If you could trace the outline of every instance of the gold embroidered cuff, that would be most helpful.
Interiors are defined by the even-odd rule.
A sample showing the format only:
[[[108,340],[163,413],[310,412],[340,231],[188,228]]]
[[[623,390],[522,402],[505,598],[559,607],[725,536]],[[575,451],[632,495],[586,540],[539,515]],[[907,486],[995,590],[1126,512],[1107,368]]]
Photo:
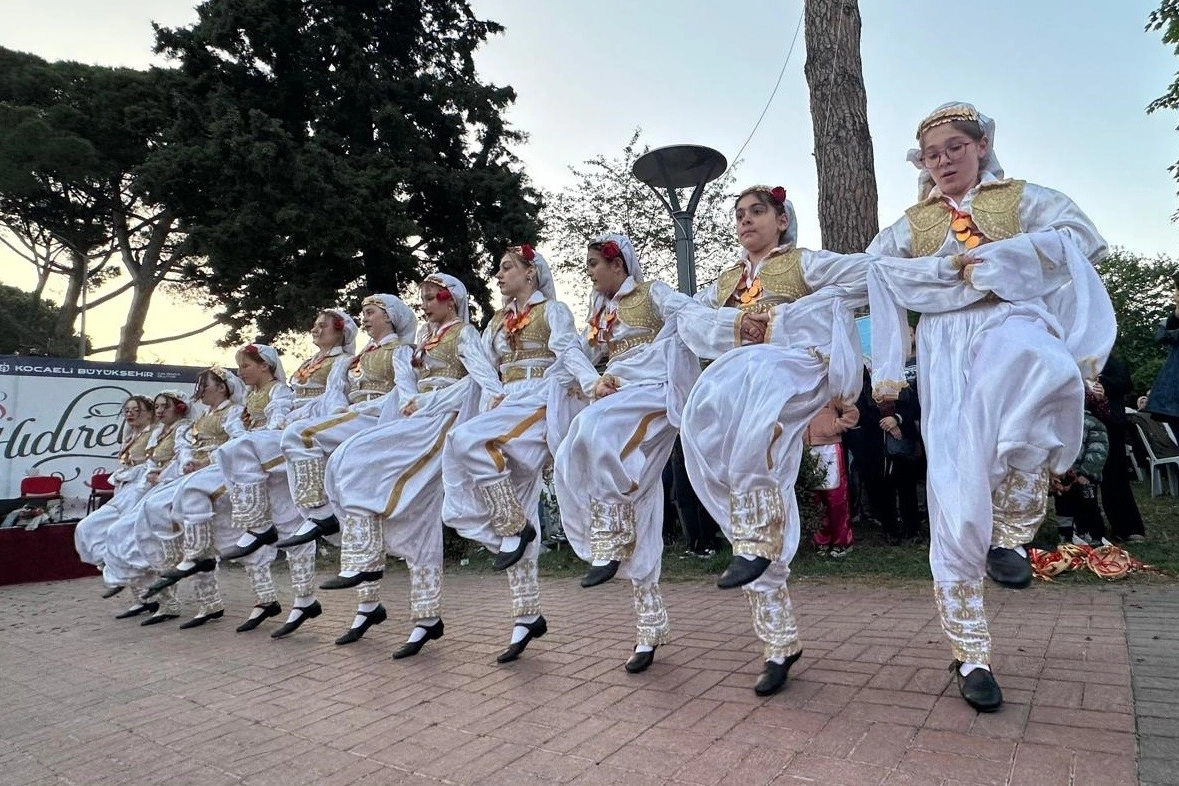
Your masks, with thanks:
[[[341,570],[364,572],[379,571],[384,569],[385,557],[382,526],[376,516],[369,515],[365,516],[347,515],[341,525],[341,541],[340,560]]]
[[[504,478],[493,483],[480,487],[489,511],[490,524],[496,534],[502,537],[517,535],[526,525],[527,521],[510,478]]]
[[[591,560],[616,560],[621,561],[629,558],[634,551],[636,527],[633,504],[626,503],[608,504],[595,499],[590,499],[590,536]]]
[[[412,620],[426,619],[440,616],[441,610],[442,578],[442,567],[410,565],[410,614]]]
[[[277,589],[268,563],[264,565],[245,566],[245,572],[255,593],[259,606],[277,601]]]
[[[1047,469],[1030,472],[1010,468],[992,494],[993,518],[992,545],[1010,549],[1031,543],[1046,515],[1049,480]]]
[[[636,645],[652,646],[652,647],[668,643],[670,629],[669,617],[657,583],[651,584],[633,584],[633,599],[637,621],[636,625],[637,631]]]
[[[734,555],[753,556],[776,560],[781,556],[784,539],[784,510],[780,491],[776,488],[762,488],[743,494],[730,494],[730,522]]]
[[[295,553],[287,549],[286,558],[288,563],[292,588],[294,595],[303,597],[312,595],[315,573],[315,553],[314,542],[311,542],[312,548],[301,551],[295,546]]]
[[[750,607],[755,634],[763,644],[764,659],[785,658],[797,653],[802,649],[787,587],[784,584],[776,589],[767,591],[743,590]]]
[[[962,662],[990,664],[991,643],[983,601],[983,579],[968,581],[935,582],[935,592],[942,628],[950,642],[954,658]]]
[[[512,617],[541,614],[540,593],[538,578],[538,566],[536,560],[523,559],[506,570],[512,599]]]
[[[380,582],[369,582],[359,586],[357,590],[358,603],[372,603],[379,602],[380,598]]]
[[[290,470],[293,474],[295,493],[295,504],[305,508],[318,508],[327,504],[324,486],[324,475],[326,467],[326,459],[319,457],[311,459],[301,459],[290,463]]]
[[[265,529],[269,523],[270,513],[269,497],[265,481],[260,483],[244,484],[235,484],[231,485],[232,523],[233,528],[244,530],[253,529]]]

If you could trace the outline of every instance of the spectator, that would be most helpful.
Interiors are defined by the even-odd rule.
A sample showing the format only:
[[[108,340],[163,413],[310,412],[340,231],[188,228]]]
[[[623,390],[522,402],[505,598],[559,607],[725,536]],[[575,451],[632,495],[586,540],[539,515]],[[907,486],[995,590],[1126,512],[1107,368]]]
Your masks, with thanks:
[[[1086,394],[1086,408],[1084,416],[1084,437],[1081,450],[1072,467],[1065,475],[1055,480],[1053,491],[1056,496],[1056,517],[1062,541],[1096,546],[1101,544],[1105,534],[1105,525],[1096,498],[1097,485],[1101,482],[1103,468],[1109,454],[1109,445],[1105,427],[1094,412],[1102,410],[1107,404],[1105,397],[1091,390]]]
[[[1176,287],[1172,297],[1172,309],[1156,331],[1156,341],[1168,347],[1168,355],[1154,382],[1144,409],[1157,419],[1171,424],[1173,429],[1179,425],[1179,272],[1172,277]]]
[[[919,537],[921,522],[917,485],[923,474],[924,452],[919,430],[920,408],[916,377],[916,366],[914,362],[904,368],[908,386],[899,392],[894,413],[880,417],[879,427],[883,434],[885,462],[884,482],[888,501],[881,519],[887,541],[893,545]]]
[[[1145,539],[1144,524],[1131,488],[1126,455],[1127,433],[1129,425],[1123,401],[1132,387],[1128,368],[1112,353],[1100,375],[1098,384],[1094,386],[1094,393],[1104,396],[1108,404],[1105,416],[1097,413],[1107,431],[1109,448],[1099,487],[1100,502],[1114,539],[1129,542],[1140,542]]]
[[[810,422],[804,436],[805,443],[818,458],[821,467],[825,467],[823,484],[815,493],[825,512],[822,525],[813,537],[820,554],[841,558],[853,549],[853,535],[850,519],[847,472],[842,443],[842,434],[857,425],[860,411],[853,405],[845,405],[833,399]]]

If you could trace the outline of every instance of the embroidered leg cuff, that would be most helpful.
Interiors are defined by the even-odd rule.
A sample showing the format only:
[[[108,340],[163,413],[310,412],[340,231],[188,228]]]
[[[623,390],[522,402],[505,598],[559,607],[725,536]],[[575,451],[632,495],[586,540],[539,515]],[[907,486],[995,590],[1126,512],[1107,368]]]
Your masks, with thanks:
[[[590,536],[591,558],[597,560],[627,560],[632,554],[634,549],[636,524],[633,504],[626,503],[608,504],[595,499],[590,499]]]
[[[270,568],[269,564],[263,565],[245,566],[245,571],[257,599],[259,605],[267,604],[277,601],[277,591]]]
[[[1048,492],[1048,473],[1046,469],[1030,472],[1010,468],[992,495],[993,515],[992,545],[1011,549],[1031,542],[1045,517]]]
[[[380,582],[371,582],[362,584],[358,587],[357,592],[358,602],[362,603],[371,602],[379,602],[380,598]]]
[[[742,494],[730,494],[730,521],[734,555],[761,557],[776,561],[781,555],[783,546],[785,514],[780,490],[776,488],[761,488]]]
[[[216,571],[196,573],[192,578],[192,584],[198,605],[198,615],[207,615],[223,609],[223,605],[219,589]]]
[[[232,484],[230,493],[232,508],[232,527],[244,530],[248,529],[259,530],[264,529],[269,526],[270,512],[269,497],[266,487],[266,482],[247,484]]]
[[[502,537],[517,535],[523,528],[527,522],[515,490],[509,478],[505,478],[480,488],[489,510],[490,523],[495,532]]]
[[[295,499],[296,504],[302,507],[315,509],[324,506],[328,503],[324,487],[324,475],[326,467],[326,459],[317,457],[312,459],[302,459],[290,463],[290,471],[294,479]]]
[[[410,612],[412,620],[426,619],[440,616],[441,610],[442,576],[442,570],[440,566],[429,566],[409,565],[410,577]]]
[[[213,526],[211,521],[195,521],[187,520],[183,523],[184,541],[184,558],[194,560],[207,556],[213,556]]]
[[[290,579],[294,595],[305,597],[314,594],[313,588],[315,573],[315,558],[316,552],[314,542],[295,547],[287,552],[287,558],[290,574]]]
[[[750,606],[755,634],[763,642],[764,658],[768,660],[774,658],[784,658],[797,653],[802,649],[787,587],[783,585],[775,589],[766,591],[743,590]]]
[[[528,559],[522,559],[506,570],[512,599],[512,617],[541,614],[540,593],[538,578],[538,566],[536,560]]]
[[[668,642],[670,627],[670,622],[658,583],[644,584],[632,584],[633,590],[633,598],[637,621],[636,626],[637,630],[636,645],[657,646]]]
[[[943,630],[950,642],[954,657],[960,661],[986,664],[990,663],[991,643],[983,602],[983,580],[955,581],[935,582],[935,593]]]
[[[385,556],[382,526],[377,517],[372,515],[346,515],[341,526],[341,570],[349,570],[362,572],[383,570],[385,565]]]
[[[184,546],[183,537],[177,536],[160,540],[161,544],[164,564],[153,566],[158,572],[173,567],[183,560],[184,556]]]

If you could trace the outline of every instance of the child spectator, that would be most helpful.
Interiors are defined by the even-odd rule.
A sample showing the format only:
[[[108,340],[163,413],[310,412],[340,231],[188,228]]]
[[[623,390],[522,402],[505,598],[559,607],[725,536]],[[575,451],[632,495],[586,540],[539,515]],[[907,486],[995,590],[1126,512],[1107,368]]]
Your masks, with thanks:
[[[1085,433],[1081,451],[1071,469],[1054,482],[1055,505],[1058,528],[1062,541],[1096,546],[1100,545],[1105,535],[1105,525],[1096,497],[1096,490],[1102,479],[1103,468],[1107,459],[1109,446],[1106,428],[1094,413],[1109,405],[1107,400],[1090,389],[1086,395],[1084,422]]]

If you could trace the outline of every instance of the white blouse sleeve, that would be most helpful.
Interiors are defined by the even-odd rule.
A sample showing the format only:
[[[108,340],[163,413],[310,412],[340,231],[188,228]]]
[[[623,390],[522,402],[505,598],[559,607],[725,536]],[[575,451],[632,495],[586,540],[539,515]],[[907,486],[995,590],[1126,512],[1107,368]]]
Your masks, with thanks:
[[[265,414],[267,419],[266,428],[270,430],[282,429],[285,424],[288,416],[294,406],[294,393],[291,387],[284,383],[276,383],[271,391],[270,399],[265,409]]]

